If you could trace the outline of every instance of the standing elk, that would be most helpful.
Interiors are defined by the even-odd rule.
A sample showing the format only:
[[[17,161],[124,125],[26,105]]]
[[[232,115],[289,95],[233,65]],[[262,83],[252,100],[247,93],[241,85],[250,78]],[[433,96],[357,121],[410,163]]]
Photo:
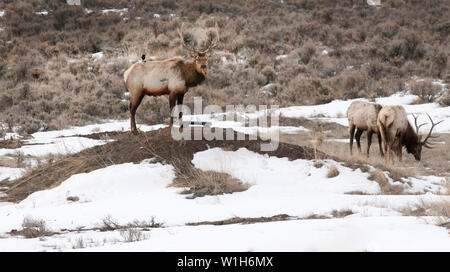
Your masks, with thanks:
[[[369,153],[372,140],[372,136],[374,133],[377,134],[380,153],[383,157],[384,155],[382,148],[382,141],[377,124],[377,118],[378,114],[382,107],[382,106],[378,104],[360,101],[353,101],[347,110],[347,116],[349,124],[350,142],[350,154],[352,155],[353,138],[355,135],[358,150],[361,154],[361,148],[360,139],[363,132],[367,131],[368,144],[367,149],[367,157],[369,157]],[[355,133],[355,128],[356,130],[356,136]]]
[[[415,159],[419,162],[421,158],[422,146],[428,148],[432,148],[432,144],[428,140],[431,138],[435,138],[438,136],[432,136],[431,134],[435,126],[444,121],[444,120],[434,123],[431,117],[427,114],[427,115],[431,122],[431,127],[429,133],[422,142],[421,138],[423,137],[419,134],[419,128],[426,124],[417,125],[417,116],[413,115],[415,122],[416,131],[414,131],[407,118],[407,114],[405,110],[402,106],[385,106],[380,111],[378,115],[377,122],[378,127],[381,133],[383,143],[388,156],[385,156],[385,161],[393,162],[392,153],[393,149],[396,153],[401,163],[402,159],[402,147],[405,146],[408,153],[413,154]]]
[[[174,107],[176,103],[179,105],[183,104],[183,100],[184,96],[190,87],[194,87],[202,83],[205,79],[207,72],[207,60],[209,55],[209,51],[217,46],[219,39],[219,35],[216,23],[216,39],[209,39],[209,44],[206,50],[200,51],[192,47],[187,46],[184,40],[182,32],[183,23],[181,29],[177,29],[180,38],[182,42],[183,47],[189,51],[194,60],[188,61],[181,57],[175,57],[161,61],[144,61],[133,64],[130,68],[125,71],[124,76],[125,85],[130,94],[130,112],[131,132],[137,133],[135,118],[136,111],[145,95],[154,96],[169,95],[169,105],[171,114]],[[170,128],[173,124],[172,113],[170,119]],[[183,117],[181,112],[179,118]]]

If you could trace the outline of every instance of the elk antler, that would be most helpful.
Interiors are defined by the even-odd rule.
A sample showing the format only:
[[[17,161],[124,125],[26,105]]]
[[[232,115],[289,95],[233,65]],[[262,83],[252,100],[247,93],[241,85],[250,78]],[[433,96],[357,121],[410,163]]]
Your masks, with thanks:
[[[429,138],[436,138],[439,136],[432,136],[431,134],[434,127],[440,123],[444,121],[445,120],[442,120],[436,123],[434,123],[432,119],[428,113],[427,112],[427,116],[428,116],[430,120],[432,125],[430,130],[428,134],[424,140],[420,143],[427,148],[431,148],[433,147],[433,143],[427,142]]]
[[[422,125],[417,125],[417,120],[418,116],[415,116],[413,113],[412,116],[413,114],[416,130],[416,134],[419,135],[419,131],[420,127],[426,124],[427,123],[420,124]]]
[[[177,29],[177,31],[182,42],[183,47],[189,51],[193,53],[196,53],[197,52],[194,48],[190,47],[185,43],[184,38],[182,32],[183,27],[184,23],[182,23],[180,29]]]
[[[219,33],[217,25],[217,21],[215,24],[216,39],[214,40],[213,41],[211,36],[209,45],[207,49],[201,52],[202,54],[206,54],[207,53],[212,49],[216,47],[217,47],[218,43],[220,39]]]

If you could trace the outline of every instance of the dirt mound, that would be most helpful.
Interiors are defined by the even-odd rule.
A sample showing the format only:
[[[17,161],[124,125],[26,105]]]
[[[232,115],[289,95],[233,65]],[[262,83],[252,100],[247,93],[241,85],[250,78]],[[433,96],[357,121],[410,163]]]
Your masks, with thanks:
[[[181,180],[188,180],[190,173],[195,173],[191,162],[194,153],[216,147],[234,151],[243,147],[255,152],[280,157],[286,157],[290,160],[300,159],[314,159],[314,152],[312,148],[293,145],[280,142],[277,150],[269,152],[260,152],[260,145],[266,142],[261,140],[249,140],[247,134],[244,140],[229,141],[225,140],[204,140],[176,141],[172,139],[169,128],[134,135],[128,132],[97,133],[88,137],[98,139],[115,139],[114,142],[84,150],[78,153],[65,156],[53,162],[32,170],[20,179],[16,180],[6,192],[7,196],[0,201],[19,202],[35,191],[47,189],[57,186],[74,174],[84,173],[112,165],[130,162],[138,163],[147,158],[154,158],[159,162],[172,164],[178,177],[182,176]],[[176,186],[183,186],[190,187],[190,184],[176,184]],[[325,154],[321,153],[320,158],[328,158]],[[235,140],[238,135],[235,131]]]

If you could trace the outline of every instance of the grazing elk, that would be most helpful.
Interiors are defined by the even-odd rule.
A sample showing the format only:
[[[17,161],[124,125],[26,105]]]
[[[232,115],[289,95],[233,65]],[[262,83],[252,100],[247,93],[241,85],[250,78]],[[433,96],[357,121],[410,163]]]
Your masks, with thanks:
[[[396,152],[400,162],[402,161],[402,147],[405,146],[408,153],[413,154],[415,159],[419,162],[421,158],[422,146],[428,148],[432,148],[432,144],[427,140],[438,137],[431,135],[434,127],[438,124],[444,121],[444,120],[434,123],[431,117],[427,114],[431,122],[431,127],[429,133],[422,142],[422,137],[419,133],[419,128],[426,124],[417,125],[417,116],[414,116],[416,130],[414,131],[407,118],[407,114],[405,110],[402,106],[385,106],[379,112],[377,120],[377,124],[380,131],[385,150],[388,156],[385,156],[385,161],[392,162],[392,149]]]
[[[161,61],[144,61],[133,64],[124,74],[124,79],[126,87],[130,94],[130,114],[131,130],[134,134],[137,132],[135,120],[135,113],[145,95],[157,96],[169,94],[169,104],[171,113],[176,103],[181,105],[185,94],[190,87],[194,87],[202,83],[205,79],[207,72],[207,62],[209,51],[217,46],[219,39],[219,35],[216,23],[216,39],[209,39],[209,45],[206,50],[200,51],[192,47],[187,46],[184,40],[182,32],[183,25],[177,30],[182,43],[183,47],[189,50],[194,60],[188,61],[180,57],[175,57]],[[170,128],[173,124],[173,118],[171,114],[170,121]],[[178,115],[181,119],[182,114]]]
[[[378,104],[360,101],[353,101],[347,110],[347,116],[349,124],[350,142],[350,153],[352,156],[353,137],[355,136],[359,152],[361,152],[361,148],[360,139],[363,132],[367,131],[368,142],[367,151],[367,157],[369,157],[369,153],[372,140],[372,135],[375,133],[378,137],[379,148],[381,156],[385,156],[382,149],[382,140],[377,125],[377,120],[378,112],[381,110],[382,106]],[[355,133],[355,128],[356,130],[356,136]]]

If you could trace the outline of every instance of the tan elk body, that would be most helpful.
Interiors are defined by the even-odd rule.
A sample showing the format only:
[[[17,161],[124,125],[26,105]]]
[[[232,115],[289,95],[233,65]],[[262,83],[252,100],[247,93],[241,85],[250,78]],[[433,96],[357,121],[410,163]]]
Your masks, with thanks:
[[[434,123],[430,116],[427,114],[431,122],[431,129],[426,137],[422,142],[419,132],[419,128],[426,124],[417,125],[417,117],[414,115],[416,130],[414,131],[407,118],[407,114],[403,106],[397,106],[386,106],[381,109],[378,115],[377,121],[377,125],[380,131],[382,139],[387,154],[385,157],[385,161],[393,162],[392,151],[395,151],[401,163],[402,159],[402,147],[405,146],[408,153],[413,154],[418,162],[421,158],[422,147],[431,148],[432,144],[427,140],[438,136],[431,136],[432,131],[435,126],[444,120]]]
[[[205,51],[201,52],[187,46],[184,42],[182,31],[178,30],[183,46],[191,52],[194,60],[190,61],[180,57],[176,57],[161,61],[148,61],[136,63],[124,72],[124,79],[126,87],[130,94],[130,112],[131,132],[136,133],[137,131],[135,121],[135,117],[136,111],[145,95],[154,96],[169,95],[169,104],[171,113],[176,103],[181,105],[185,94],[190,87],[194,87],[202,83],[205,79],[207,72],[207,66],[208,52],[217,45],[218,37],[218,31],[216,40],[210,42],[209,46]],[[170,128],[173,124],[173,118],[171,114],[170,121]],[[182,117],[180,112],[180,118]]]
[[[367,131],[368,137],[367,154],[368,158],[372,139],[372,135],[375,133],[378,137],[379,149],[382,156],[384,155],[383,153],[381,141],[382,141],[377,125],[377,120],[378,112],[381,110],[382,106],[378,104],[361,101],[353,101],[347,110],[347,116],[349,124],[350,142],[350,154],[352,154],[353,141],[353,137],[356,137],[357,146],[360,153],[361,151],[360,139],[363,132]],[[354,134],[356,129],[356,135]]]

